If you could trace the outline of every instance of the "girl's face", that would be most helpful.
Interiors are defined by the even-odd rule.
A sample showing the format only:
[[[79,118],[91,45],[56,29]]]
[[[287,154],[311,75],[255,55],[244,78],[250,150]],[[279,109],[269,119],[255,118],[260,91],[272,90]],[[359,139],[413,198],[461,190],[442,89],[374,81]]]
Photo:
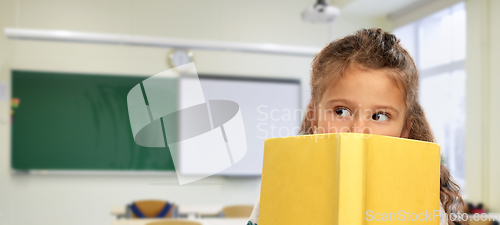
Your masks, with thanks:
[[[312,110],[311,117],[316,119],[312,122],[314,133],[337,133],[346,132],[376,134],[397,137],[407,138],[409,133],[409,129],[403,130],[406,110],[404,93],[398,87],[383,70],[351,70],[328,87],[319,103],[316,107],[317,113],[314,118]]]

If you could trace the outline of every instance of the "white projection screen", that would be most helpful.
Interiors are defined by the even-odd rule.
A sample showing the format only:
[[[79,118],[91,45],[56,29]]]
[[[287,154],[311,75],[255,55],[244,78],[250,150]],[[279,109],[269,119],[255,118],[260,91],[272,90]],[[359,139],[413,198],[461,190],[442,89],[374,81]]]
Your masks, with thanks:
[[[228,168],[214,175],[239,176],[260,176],[262,171],[264,143],[265,138],[269,138],[291,136],[297,135],[304,111],[301,107],[301,89],[300,80],[296,79],[287,79],[249,78],[225,76],[199,75],[200,82],[205,96],[205,101],[216,100],[227,100],[235,102],[239,105],[243,119],[245,130],[247,146],[247,151],[245,156],[240,160]],[[180,168],[176,168],[180,174],[187,175],[200,175],[208,173],[200,169],[191,162],[187,162],[189,157],[181,151],[179,155]],[[190,105],[189,93],[190,89],[184,87],[190,86],[191,79],[180,79],[180,95],[179,103],[181,106],[186,105]],[[221,163],[227,163],[227,159],[222,156]],[[199,148],[206,148],[203,143],[199,143]],[[181,118],[179,127],[182,127],[183,120]]]

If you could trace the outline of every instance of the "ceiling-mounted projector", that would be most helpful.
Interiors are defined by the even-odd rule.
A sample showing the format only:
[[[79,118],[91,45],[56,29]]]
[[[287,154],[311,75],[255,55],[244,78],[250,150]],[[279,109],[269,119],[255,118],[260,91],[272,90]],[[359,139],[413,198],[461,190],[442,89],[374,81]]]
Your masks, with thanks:
[[[337,7],[331,6],[326,3],[326,0],[318,0],[314,5],[310,6],[302,12],[302,20],[307,22],[318,23],[330,23],[336,20],[340,15],[340,11]]]

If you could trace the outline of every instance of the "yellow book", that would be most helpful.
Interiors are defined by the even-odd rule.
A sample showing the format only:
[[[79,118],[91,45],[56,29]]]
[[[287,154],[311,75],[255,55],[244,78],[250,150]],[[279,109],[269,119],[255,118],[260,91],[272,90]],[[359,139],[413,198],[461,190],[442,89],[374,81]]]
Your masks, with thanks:
[[[306,135],[282,138],[270,138],[265,141],[259,216],[258,225],[350,225],[373,224],[439,224],[440,170],[440,148],[438,144],[421,141],[377,135],[353,133],[331,133],[327,134]]]

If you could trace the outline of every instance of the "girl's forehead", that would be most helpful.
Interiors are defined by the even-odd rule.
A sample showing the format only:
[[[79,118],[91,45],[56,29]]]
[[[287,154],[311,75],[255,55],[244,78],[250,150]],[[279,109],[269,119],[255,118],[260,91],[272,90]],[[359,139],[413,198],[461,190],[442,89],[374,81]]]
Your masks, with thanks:
[[[405,99],[404,92],[391,76],[390,74],[383,70],[349,70],[342,76],[338,78],[329,85],[327,87],[321,100],[327,100],[333,98],[347,99],[358,104],[363,104],[367,106],[378,104],[388,104],[405,107]]]

